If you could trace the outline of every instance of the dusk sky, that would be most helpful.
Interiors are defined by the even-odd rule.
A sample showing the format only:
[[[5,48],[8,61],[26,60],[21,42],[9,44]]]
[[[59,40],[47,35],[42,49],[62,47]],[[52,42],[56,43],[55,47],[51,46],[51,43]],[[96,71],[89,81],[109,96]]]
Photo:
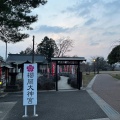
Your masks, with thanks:
[[[79,57],[85,57],[88,61],[94,56],[101,56],[105,58],[106,59],[108,54],[114,46],[120,43],[120,0],[48,0],[47,4],[36,9],[34,9],[32,14],[38,14],[38,21],[31,26],[35,29],[31,31],[27,31],[30,35],[30,37],[22,42],[21,42],[14,44],[8,44],[8,53],[18,53],[22,50],[25,50],[27,47],[32,46],[32,37],[34,34],[35,38],[35,48],[39,42],[40,43],[42,39],[46,36],[55,40],[56,41],[61,38],[66,38],[68,37],[73,40],[74,46],[73,44],[73,49],[69,53],[65,54],[71,56],[77,55]],[[5,57],[5,45],[6,44],[1,41],[0,42],[0,54],[4,59]]]

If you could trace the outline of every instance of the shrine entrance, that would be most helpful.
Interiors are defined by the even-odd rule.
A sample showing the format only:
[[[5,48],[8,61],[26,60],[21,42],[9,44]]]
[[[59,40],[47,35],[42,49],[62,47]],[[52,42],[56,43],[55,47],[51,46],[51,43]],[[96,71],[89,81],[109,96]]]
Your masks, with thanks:
[[[51,58],[51,62],[54,62],[55,64],[55,76],[56,80],[55,83],[55,88],[57,92],[58,90],[58,80],[59,66],[65,65],[64,66],[66,65],[67,67],[69,65],[76,66],[76,70],[77,80],[77,89],[79,89],[79,91],[82,86],[82,72],[80,70],[80,63],[84,61],[85,61],[87,60],[83,57],[53,57],[55,58]]]

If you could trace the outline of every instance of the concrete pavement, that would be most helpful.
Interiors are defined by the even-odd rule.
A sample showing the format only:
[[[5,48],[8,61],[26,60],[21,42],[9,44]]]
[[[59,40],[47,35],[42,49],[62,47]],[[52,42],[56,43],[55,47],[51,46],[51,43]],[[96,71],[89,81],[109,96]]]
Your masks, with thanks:
[[[64,91],[64,92],[58,91],[58,92],[54,91],[51,92],[38,92],[38,105],[37,105],[37,113],[39,116],[38,117],[33,117],[33,106],[30,106],[28,107],[28,115],[30,116],[28,118],[24,118],[22,117],[24,115],[24,108],[22,104],[22,93],[9,93],[9,94],[3,97],[0,97],[0,120],[23,120],[29,119],[29,120],[120,120],[118,117],[119,117],[119,113],[116,115],[116,112],[114,113],[114,109],[116,109],[118,111],[119,108],[119,105],[117,109],[113,104],[116,104],[116,107],[119,102],[116,102],[118,100],[119,101],[119,81],[112,78],[109,75],[103,75],[103,74],[98,75],[91,82],[88,87],[86,88],[86,90]],[[117,116],[118,115],[118,117],[112,117],[111,116],[108,118],[109,114],[107,115],[107,112],[104,111],[106,110],[107,107],[107,111],[110,111],[111,112],[111,115],[116,115]],[[111,106],[115,108],[111,110],[111,109],[109,109]],[[111,106],[110,106],[107,104],[109,102]],[[108,82],[109,82],[109,85],[108,85]],[[105,103],[105,100],[107,103]],[[106,107],[106,105],[108,105],[108,106]],[[113,99],[113,97],[115,98]],[[101,106],[103,106],[102,108]],[[114,114],[112,114],[113,112]],[[61,84],[64,85],[64,84]],[[113,95],[114,94],[114,96]]]

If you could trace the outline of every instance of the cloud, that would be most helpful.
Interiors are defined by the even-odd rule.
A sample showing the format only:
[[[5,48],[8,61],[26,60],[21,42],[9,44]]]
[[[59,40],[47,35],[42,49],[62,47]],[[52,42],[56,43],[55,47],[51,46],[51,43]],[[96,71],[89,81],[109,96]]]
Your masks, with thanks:
[[[86,18],[87,17],[91,17],[91,16],[96,18],[96,17],[100,18],[101,16],[102,20],[104,16],[106,18],[107,16],[111,17],[113,15],[118,15],[120,12],[120,8],[119,10],[120,4],[120,0],[107,0],[109,1],[105,0],[80,0],[80,1],[78,0],[75,4],[71,6],[66,8],[66,9],[61,12],[64,13],[72,13],[76,16],[77,14],[77,16]]]
[[[71,28],[65,28],[57,26],[51,26],[43,25],[38,28],[37,29],[35,32],[41,32],[54,33],[59,33],[66,32]]]
[[[89,40],[89,42],[88,42],[90,46],[96,46],[100,45],[100,41],[98,40]]]
[[[96,23],[96,19],[92,18],[90,18],[86,23],[85,21],[85,25],[90,25],[94,23],[95,21]]]
[[[65,33],[73,31],[77,29],[78,29],[79,26],[77,25],[74,26],[69,28],[66,28],[58,26],[54,26],[42,25],[42,26],[35,28],[37,29],[31,32],[40,33],[38,32],[47,33]]]
[[[92,37],[94,36],[90,37],[88,37],[88,45],[91,46],[99,46],[100,45],[102,40],[101,41],[99,37],[99,41],[95,33],[93,34],[96,36]]]
[[[111,2],[109,2],[104,5],[105,9],[106,7],[106,11],[105,15],[110,15],[119,14],[120,10],[119,7],[120,9],[120,0],[114,0]]]
[[[93,8],[94,6],[98,1],[99,0],[85,0],[83,1],[78,1],[80,2],[76,1],[78,2],[72,6],[67,8],[67,9],[62,11],[62,13],[69,12],[77,14],[79,16],[86,16],[90,14],[92,6]]]
[[[95,41],[97,42],[92,42],[91,41],[90,46],[95,46],[99,45],[99,42]]]
[[[119,34],[115,32],[104,32],[103,35],[104,35],[107,36],[105,35],[109,36]]]

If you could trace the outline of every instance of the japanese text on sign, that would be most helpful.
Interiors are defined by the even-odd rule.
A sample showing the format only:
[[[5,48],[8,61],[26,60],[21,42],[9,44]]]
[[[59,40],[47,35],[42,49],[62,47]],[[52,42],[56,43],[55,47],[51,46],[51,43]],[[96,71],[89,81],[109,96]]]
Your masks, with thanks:
[[[23,100],[23,105],[37,105],[37,64],[24,64],[24,85]]]

